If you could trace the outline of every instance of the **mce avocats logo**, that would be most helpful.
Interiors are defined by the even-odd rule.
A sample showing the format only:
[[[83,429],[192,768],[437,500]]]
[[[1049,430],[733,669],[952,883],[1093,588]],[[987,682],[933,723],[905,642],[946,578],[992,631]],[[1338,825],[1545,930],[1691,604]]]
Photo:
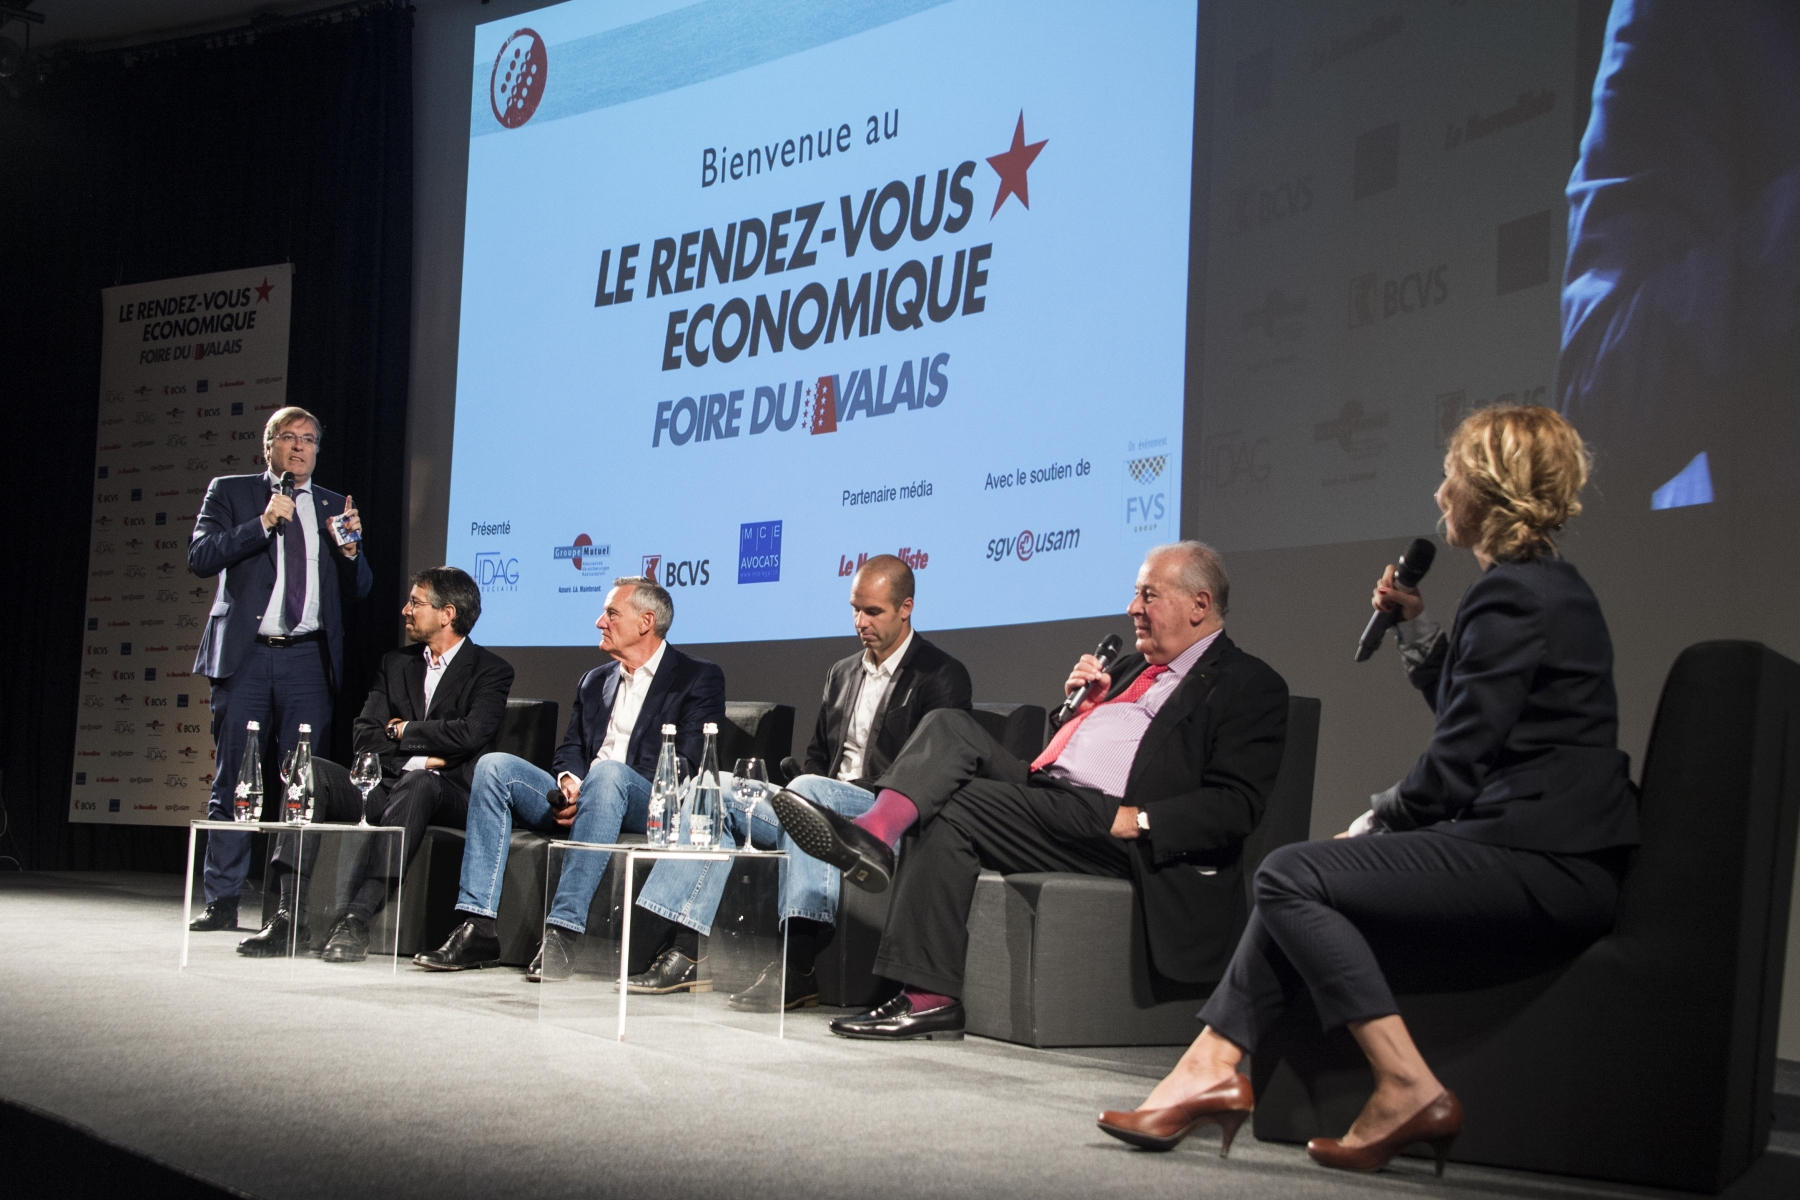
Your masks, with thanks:
[[[535,112],[543,95],[547,80],[547,54],[541,35],[529,28],[521,28],[508,37],[496,57],[490,79],[490,105],[496,120],[507,129],[518,128],[527,122]]]

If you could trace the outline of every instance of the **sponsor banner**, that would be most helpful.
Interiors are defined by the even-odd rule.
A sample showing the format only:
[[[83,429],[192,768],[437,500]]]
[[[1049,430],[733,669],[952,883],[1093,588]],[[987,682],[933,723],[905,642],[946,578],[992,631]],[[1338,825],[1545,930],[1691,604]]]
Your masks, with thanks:
[[[286,404],[290,263],[106,289],[102,292],[103,340],[84,642],[69,816],[79,822],[179,825],[205,816],[214,767],[208,680],[191,674],[201,629],[214,597],[214,580],[199,580],[187,570],[187,546],[209,481],[217,476],[262,470],[261,429],[270,414]]]
[[[485,640],[500,645],[590,645],[598,597],[622,574],[653,574],[674,596],[678,642],[838,635],[848,576],[867,555],[898,552],[932,580],[918,604],[930,627],[1006,624],[1117,612],[1146,545],[1177,536],[1185,381],[1196,13],[1192,5],[1106,8],[1049,0],[1021,23],[1017,6],[990,0],[907,0],[868,7],[823,0],[689,7],[576,0],[479,26],[475,40],[448,556],[482,581]],[[1265,179],[1245,201],[1251,224],[1301,221],[1322,201],[1314,177]],[[989,546],[1003,529],[1009,567],[1036,576],[1026,589],[993,588]],[[1325,305],[1298,297],[1269,309],[1281,336]]]

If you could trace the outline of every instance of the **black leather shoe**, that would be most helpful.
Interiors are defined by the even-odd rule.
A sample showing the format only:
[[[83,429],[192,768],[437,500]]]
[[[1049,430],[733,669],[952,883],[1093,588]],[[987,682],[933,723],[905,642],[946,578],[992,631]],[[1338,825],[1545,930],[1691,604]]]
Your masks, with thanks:
[[[547,926],[545,938],[527,969],[526,980],[532,982],[548,982],[563,981],[571,978],[574,972],[573,959],[582,935],[557,926]]]
[[[665,994],[678,991],[712,992],[711,977],[702,977],[700,969],[706,958],[692,960],[675,946],[670,946],[657,957],[647,971],[627,977],[627,991],[632,994]]]
[[[321,956],[323,961],[329,963],[360,962],[366,960],[370,938],[368,922],[348,912],[335,923],[329,934]]]
[[[878,893],[887,890],[894,871],[895,857],[893,850],[874,835],[838,814],[786,789],[774,792],[769,801],[781,824],[806,854],[842,869],[844,881],[868,892]]]
[[[902,993],[863,1016],[833,1020],[829,1026],[833,1033],[850,1038],[878,1040],[939,1039],[960,1040],[964,1037],[966,1020],[964,1008],[960,1001],[915,1013],[906,994]]]
[[[211,901],[207,903],[202,913],[191,921],[188,927],[192,932],[205,932],[237,929],[238,905],[236,898]]]
[[[485,968],[499,965],[500,943],[496,937],[483,937],[477,933],[472,923],[466,921],[454,930],[442,947],[435,951],[419,953],[413,960],[415,964],[432,971],[456,971]]]
[[[729,996],[728,1005],[732,1010],[756,1012],[774,1012],[777,1008],[777,997],[781,992],[782,971],[780,962],[766,966],[753,985],[745,991]],[[819,988],[815,972],[800,973],[789,970],[786,976],[785,997],[780,1007],[787,1011],[792,1011],[805,1007],[816,1007],[819,1003]]]
[[[255,934],[241,941],[236,949],[239,954],[250,957],[280,957],[289,955],[293,918],[287,909],[278,909],[269,922]],[[309,931],[305,926],[300,926],[297,935],[293,939],[292,947],[294,954],[307,950],[311,943]]]

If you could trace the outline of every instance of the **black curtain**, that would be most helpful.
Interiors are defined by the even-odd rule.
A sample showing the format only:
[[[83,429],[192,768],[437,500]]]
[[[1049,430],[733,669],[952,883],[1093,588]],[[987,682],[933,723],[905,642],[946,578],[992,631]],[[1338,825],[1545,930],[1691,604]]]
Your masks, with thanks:
[[[31,869],[182,869],[186,829],[72,824],[67,820],[82,652],[98,397],[102,287],[289,261],[295,265],[287,399],[318,414],[325,428],[318,474],[322,484],[354,495],[363,513],[376,590],[348,619],[344,686],[339,698],[334,744],[347,747],[349,723],[382,652],[392,647],[401,596],[402,480],[408,380],[411,258],[411,9],[386,1],[123,52],[62,57],[13,94],[0,93],[0,414],[0,508],[13,565],[0,626],[0,792],[10,821],[0,851]]]

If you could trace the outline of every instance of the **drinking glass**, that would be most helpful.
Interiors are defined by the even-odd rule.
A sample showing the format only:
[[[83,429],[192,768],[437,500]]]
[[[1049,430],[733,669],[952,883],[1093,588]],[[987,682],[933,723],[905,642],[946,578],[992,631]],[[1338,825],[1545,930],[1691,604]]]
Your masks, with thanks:
[[[745,845],[749,845],[751,815],[756,806],[769,792],[767,768],[763,760],[754,757],[737,759],[733,769],[733,798],[744,813]]]
[[[367,800],[373,789],[381,782],[381,764],[379,755],[373,752],[361,752],[355,758],[351,774],[352,782],[358,789],[362,797],[358,826],[362,828],[371,827],[367,817]]]

